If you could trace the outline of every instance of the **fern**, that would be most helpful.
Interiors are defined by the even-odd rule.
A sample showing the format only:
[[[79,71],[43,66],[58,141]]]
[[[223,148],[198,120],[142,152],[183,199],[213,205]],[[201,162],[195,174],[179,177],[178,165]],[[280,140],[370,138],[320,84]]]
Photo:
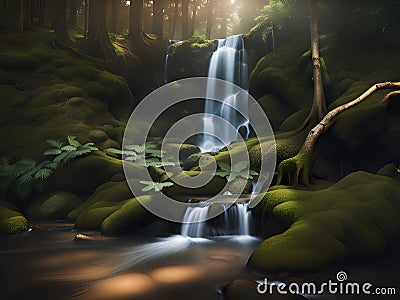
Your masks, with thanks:
[[[149,181],[140,181],[141,185],[142,184],[147,186],[143,188],[142,191],[145,192],[153,190],[156,192],[161,192],[164,188],[173,186],[174,184],[170,182],[162,182],[164,183]]]
[[[215,176],[219,176],[225,178],[227,178],[228,182],[233,182],[236,178],[241,177],[247,180],[250,180],[254,178],[253,176],[257,176],[259,174],[256,172],[248,169],[249,162],[247,161],[240,161],[231,167],[227,164],[222,162],[218,162],[218,165],[222,171],[215,172],[214,174]]]

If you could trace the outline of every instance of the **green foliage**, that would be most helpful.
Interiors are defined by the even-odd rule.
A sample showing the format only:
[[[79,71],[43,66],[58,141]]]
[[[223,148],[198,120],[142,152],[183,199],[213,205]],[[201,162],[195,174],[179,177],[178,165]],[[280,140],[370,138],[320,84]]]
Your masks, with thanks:
[[[32,159],[22,159],[14,163],[9,159],[4,156],[0,163],[0,193],[5,193],[14,189],[22,199],[26,199],[33,191],[35,189],[40,189],[42,181],[47,180],[61,164],[65,164],[73,159],[83,155],[87,155],[94,151],[98,150],[93,143],[88,143],[83,145],[78,141],[77,141],[75,136],[68,136],[67,139],[68,144],[64,145],[60,140],[47,140],[47,143],[53,147],[43,153],[46,156],[53,156],[54,160],[46,160],[39,163]]]
[[[164,188],[173,186],[174,184],[170,182],[162,182],[164,183],[149,181],[140,181],[141,185],[142,184],[147,186],[143,188],[142,191],[145,192],[153,190],[157,192],[161,192],[163,189]]]
[[[44,152],[44,155],[49,156],[55,156],[52,162],[58,164],[61,163],[67,163],[73,159],[83,155],[87,155],[94,151],[99,149],[95,147],[93,143],[87,143],[83,145],[78,141],[77,141],[75,136],[68,135],[67,140],[68,144],[64,145],[61,141],[55,140],[47,140],[46,142],[54,148],[52,148]]]
[[[121,156],[123,160],[135,162],[148,167],[156,167],[158,168],[166,166],[174,166],[175,163],[163,161],[161,160],[166,158],[164,156],[165,152],[156,148],[156,146],[152,143],[147,143],[143,145],[126,145],[122,150],[113,148],[109,148],[105,150],[108,153],[119,155]]]
[[[222,171],[216,172],[215,172],[214,176],[219,176],[225,178],[227,178],[228,182],[232,182],[234,180],[238,177],[241,177],[247,180],[249,180],[253,179],[253,176],[257,176],[258,174],[257,172],[250,170],[249,169],[249,162],[247,161],[241,161],[231,166],[222,162],[218,162],[218,165]]]

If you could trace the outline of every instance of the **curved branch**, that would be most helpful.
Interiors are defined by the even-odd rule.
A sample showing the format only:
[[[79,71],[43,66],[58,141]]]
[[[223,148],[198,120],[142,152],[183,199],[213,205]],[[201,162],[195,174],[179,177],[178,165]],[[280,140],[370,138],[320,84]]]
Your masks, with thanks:
[[[337,116],[342,112],[357,105],[379,90],[386,89],[400,89],[400,82],[384,82],[375,84],[372,86],[359,97],[328,112],[322,120],[314,127],[310,131],[307,136],[299,153],[294,157],[281,162],[278,169],[278,180],[277,184],[280,184],[283,177],[286,172],[290,179],[290,173],[294,173],[295,178],[294,179],[295,183],[299,183],[299,179],[301,178],[301,183],[308,184],[310,180],[312,167],[312,156],[314,148],[317,142],[322,135],[324,133],[332,126]],[[386,95],[384,99],[386,101],[395,95],[399,95],[400,91],[395,91]]]

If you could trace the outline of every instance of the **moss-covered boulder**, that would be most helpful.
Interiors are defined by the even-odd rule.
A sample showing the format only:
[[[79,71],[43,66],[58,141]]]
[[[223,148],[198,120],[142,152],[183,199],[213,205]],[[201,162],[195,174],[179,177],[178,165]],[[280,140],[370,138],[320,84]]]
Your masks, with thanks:
[[[102,152],[99,151],[88,156],[74,160],[68,165],[57,170],[55,174],[50,178],[46,184],[46,190],[49,192],[60,191],[68,191],[79,196],[89,196],[100,186],[104,183],[110,181],[116,174],[123,174],[123,168],[122,161],[106,155]],[[132,163],[127,163],[127,168],[138,169],[136,170],[142,169],[145,167]],[[135,170],[130,173],[135,175]]]
[[[262,202],[256,210],[263,213],[266,228],[271,224],[279,224],[282,232],[272,236],[261,243],[249,259],[248,266],[253,269],[264,272],[277,272],[286,271],[293,272],[318,271],[349,258],[365,258],[384,251],[396,238],[400,231],[400,203],[399,199],[400,189],[398,182],[388,177],[362,172],[357,172],[349,175],[329,188],[316,191],[309,191],[284,188],[275,189],[266,193]]]
[[[107,182],[96,189],[95,193],[91,196],[81,205],[69,213],[68,219],[75,221],[75,228],[95,230],[101,230],[102,233],[110,235],[122,233],[130,229],[135,229],[137,230],[145,228],[153,219],[149,212],[143,207],[136,198],[132,198],[133,196],[126,182]],[[152,201],[152,198],[148,196],[142,196],[141,201]]]
[[[208,70],[210,58],[217,47],[216,42],[202,39],[200,38],[194,38],[194,39],[178,42],[170,48],[167,75],[168,81],[170,82],[181,79],[191,77],[204,77],[208,75]]]
[[[0,206],[0,234],[15,234],[23,232],[27,230],[27,219],[20,213],[14,210]]]
[[[43,195],[31,201],[27,206],[25,212],[29,218],[46,219],[65,219],[70,211],[71,211],[77,207],[82,203],[81,199],[75,195],[69,192],[55,192],[47,195]]]

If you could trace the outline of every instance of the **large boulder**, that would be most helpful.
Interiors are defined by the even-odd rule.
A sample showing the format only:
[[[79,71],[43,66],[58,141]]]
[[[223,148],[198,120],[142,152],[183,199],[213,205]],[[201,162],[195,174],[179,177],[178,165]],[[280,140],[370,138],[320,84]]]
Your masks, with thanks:
[[[0,234],[15,234],[23,232],[27,230],[27,220],[22,214],[15,210],[0,206]]]
[[[28,204],[25,212],[29,218],[48,219],[65,219],[68,213],[81,204],[81,199],[75,195],[69,192],[57,192],[43,195],[35,199]]]
[[[328,188],[317,191],[298,190],[282,187],[275,188],[264,195],[263,201],[255,211],[264,215],[265,227],[280,227],[281,231],[270,237],[260,244],[248,261],[248,266],[253,269],[264,272],[280,272],[284,271],[293,272],[318,271],[349,258],[369,257],[381,252],[393,242],[400,232],[400,203],[399,199],[400,189],[398,182],[391,178],[364,172],[357,172],[349,175],[342,180]]]

